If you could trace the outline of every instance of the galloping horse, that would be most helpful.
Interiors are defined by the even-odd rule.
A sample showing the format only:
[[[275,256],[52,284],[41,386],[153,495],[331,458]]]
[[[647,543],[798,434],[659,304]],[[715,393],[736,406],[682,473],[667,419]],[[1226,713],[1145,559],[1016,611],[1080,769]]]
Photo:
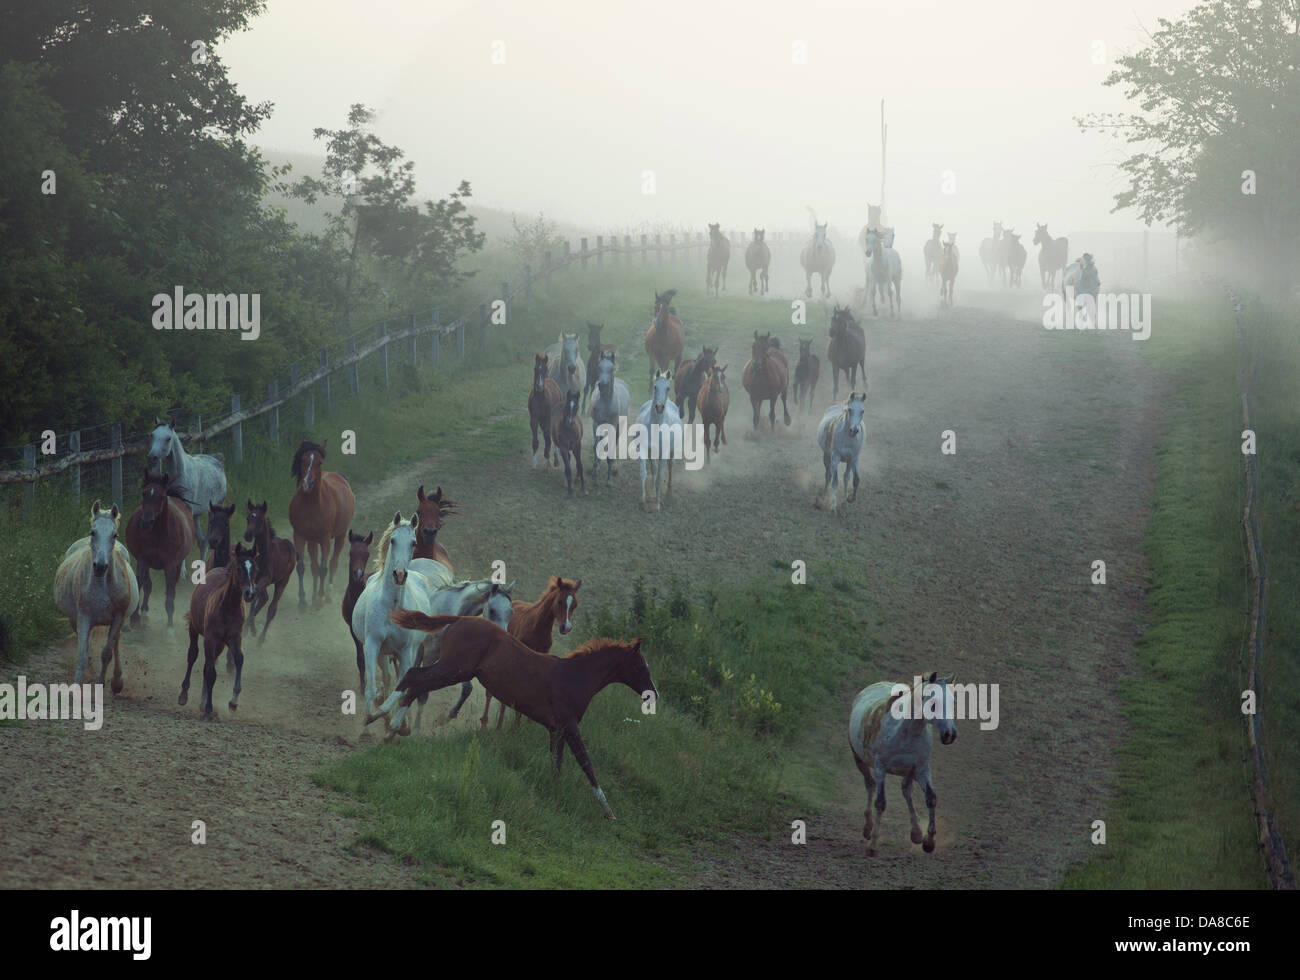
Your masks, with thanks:
[[[850,471],[853,478],[853,489],[846,495],[846,503],[854,501],[859,483],[858,458],[865,440],[863,417],[865,406],[865,394],[851,393],[846,402],[829,408],[818,426],[817,441],[822,450],[826,475],[825,492],[829,493],[830,510],[837,514],[837,492],[839,484],[838,464],[844,462],[844,484],[847,489]]]
[[[128,550],[137,560],[137,577],[141,598],[140,608],[131,614],[131,626],[139,624],[141,612],[148,612],[148,601],[152,590],[151,569],[163,569],[166,589],[165,606],[169,633],[173,631],[173,615],[176,585],[186,557],[195,545],[196,526],[188,501],[178,498],[181,489],[173,484],[173,476],[146,471],[143,478],[142,501],[129,519],[124,534]]]
[[[954,720],[949,716],[949,687],[954,681],[953,677],[938,678],[934,671],[926,683],[905,693],[894,693],[896,689],[907,685],[878,682],[862,690],[854,700],[849,723],[849,739],[855,762],[864,779],[868,801],[863,836],[868,839],[868,854],[874,855],[881,821],[885,808],[884,781],[887,774],[902,776],[902,792],[911,814],[911,842],[922,843],[926,853],[934,851],[936,795],[932,785],[929,758],[932,743],[931,724],[939,732],[942,745],[951,744],[957,736]],[[929,814],[928,832],[922,836],[911,793],[913,780],[919,782],[924,792]],[[907,698],[912,708],[898,718],[890,708],[899,698]],[[927,686],[931,690],[925,701],[937,704],[938,712],[927,705],[916,711]],[[870,806],[874,794],[876,818],[873,824]]]
[[[413,557],[417,559],[432,559],[446,566],[449,573],[455,571],[447,552],[436,536],[442,527],[444,518],[457,513],[457,503],[444,495],[440,486],[436,487],[435,492],[427,497],[424,491],[424,485],[420,485],[417,490],[417,505],[416,512],[419,517],[419,532]]]
[[[313,602],[327,592],[326,557],[333,540],[333,551],[329,558],[328,580],[332,582],[350,523],[355,512],[356,502],[347,480],[339,473],[323,471],[326,440],[318,444],[303,440],[295,453],[290,473],[299,483],[289,506],[289,518],[293,533],[293,543],[297,556],[297,569],[301,607],[306,605],[304,586],[304,559],[310,555],[313,575]]]
[[[761,295],[768,293],[769,269],[771,258],[770,248],[765,241],[765,229],[755,228],[753,234],[753,239],[746,248],[745,260],[750,276],[748,290],[750,294],[757,292]]]
[[[412,701],[429,692],[474,679],[499,700],[547,728],[558,774],[566,743],[590,782],[607,819],[615,817],[598,783],[578,726],[593,697],[608,684],[623,683],[644,700],[658,697],[639,639],[629,642],[600,638],[589,641],[562,658],[535,652],[500,628],[479,618],[429,615],[401,608],[390,615],[401,628],[440,633],[440,657],[435,663],[409,671],[378,711],[369,715],[366,723],[397,709],[393,722],[399,722]]]
[[[720,232],[720,224],[712,223],[708,225],[710,244],[707,255],[706,294],[710,289],[715,296],[719,294],[719,282],[725,291],[726,274],[730,255],[730,241]]]
[[[270,625],[276,614],[281,596],[287,588],[299,558],[292,542],[276,535],[268,518],[268,505],[266,501],[257,506],[249,499],[247,500],[245,541],[252,543],[257,586],[257,596],[248,613],[247,628],[256,635],[255,617],[262,608],[267,606],[269,589],[274,585],[274,595],[271,599],[264,625],[258,643],[264,642]]]
[[[156,426],[151,435],[151,442],[145,468],[170,473],[177,492],[189,502],[197,529],[197,516],[208,511],[209,504],[219,504],[227,495],[227,481],[223,466],[223,457],[219,454],[187,454],[171,422],[156,418]]]
[[[794,374],[794,394],[797,410],[803,411],[805,402],[807,408],[811,409],[820,372],[820,361],[811,351],[812,340],[799,339],[799,357]]]
[[[367,579],[366,569],[370,559],[369,547],[373,540],[373,530],[364,537],[349,530],[348,583],[341,605],[342,615],[355,644],[359,677],[359,688],[365,688],[365,663],[362,643],[352,631],[352,615],[357,600],[365,587]]]
[[[773,344],[770,333],[760,336],[755,329],[750,361],[743,367],[742,384],[749,394],[753,411],[753,428],[758,430],[761,404],[765,399],[770,401],[769,424],[774,431],[776,398],[781,398],[784,423],[787,427],[792,423],[787,404],[787,394],[789,379],[788,361],[777,345]]]
[[[588,345],[589,354],[586,364],[586,379],[583,389],[584,400],[583,405],[584,410],[588,405],[591,393],[594,389],[597,381],[596,376],[600,359],[605,349],[600,342],[600,336],[604,324],[594,324],[588,321],[589,340]]]
[[[876,205],[868,204],[868,217],[867,222],[860,230],[857,242],[864,255],[868,254],[866,239],[870,230],[889,227],[889,222],[883,212],[883,205]],[[887,245],[892,246],[892,238],[886,241]]]
[[[941,284],[940,292],[941,306],[945,308],[951,308],[953,301],[953,288],[955,279],[959,269],[959,252],[955,243],[955,233],[951,233],[948,242],[943,243],[943,249],[939,263],[939,273]]]
[[[888,237],[874,228],[867,236],[867,248],[870,261],[868,268],[871,285],[870,295],[873,315],[878,315],[876,300],[877,292],[882,293],[889,298],[891,316],[897,317],[901,310],[901,259],[897,251],[888,245],[888,241],[892,239],[892,229],[888,233]],[[899,307],[895,311],[895,300]]]
[[[661,510],[661,501],[671,497],[673,457],[680,449],[680,441],[683,436],[680,415],[677,406],[667,397],[672,376],[665,370],[654,378],[651,399],[644,403],[638,414],[638,423],[644,426],[647,436],[644,440],[634,440],[633,447],[639,458],[643,508],[647,506],[648,459],[654,471],[655,511]],[[665,461],[667,462],[668,475],[667,492],[660,497],[660,483]]]
[[[578,334],[568,334],[561,332],[559,340],[547,348],[546,353],[549,365],[549,375],[562,394],[575,387],[580,391],[586,387],[586,368],[580,357]]]
[[[78,636],[78,664],[73,683],[80,684],[87,665],[89,643],[92,630],[98,627],[108,627],[106,643],[101,654],[100,685],[104,683],[110,657],[115,665],[111,688],[114,694],[120,693],[123,685],[120,665],[119,638],[126,618],[134,613],[140,601],[139,584],[131,572],[129,551],[117,540],[119,512],[116,505],[103,511],[97,499],[92,506],[90,535],[75,542],[67,549],[54,577],[54,598],[57,608],[68,617]]]
[[[1008,230],[1004,239],[1006,243],[1005,253],[1007,268],[1012,286],[1021,286],[1023,269],[1027,258],[1027,251],[1020,242],[1020,235]]]
[[[617,429],[620,417],[627,417],[630,404],[630,392],[626,383],[621,379],[615,377],[616,353],[610,348],[604,352],[597,366],[597,389],[591,403],[593,442],[593,481],[597,478],[600,458],[597,452],[602,426],[609,425]],[[607,485],[611,482],[613,469],[613,453],[606,458]]]
[[[653,319],[645,339],[645,349],[649,357],[650,383],[652,387],[657,370],[665,370],[671,361],[674,374],[680,365],[685,344],[685,328],[670,306],[677,290],[671,289],[661,295],[656,292]]]
[[[806,274],[806,297],[813,296],[812,276],[817,273],[821,278],[821,293],[823,297],[830,295],[829,279],[835,263],[835,251],[833,243],[827,238],[828,223],[818,224],[814,223],[814,232],[800,254],[800,262]]]
[[[833,380],[833,398],[838,400],[838,374],[843,371],[851,391],[856,385],[857,374],[860,369],[865,380],[865,333],[847,307],[842,308],[837,304],[834,308],[830,326],[827,356],[832,368]]]
[[[198,654],[198,636],[204,637],[204,657],[203,686],[200,706],[203,720],[215,721],[212,698],[216,675],[216,661],[224,647],[234,655],[235,678],[229,710],[237,710],[241,686],[244,657],[241,644],[246,605],[256,599],[257,591],[253,551],[238,543],[227,567],[208,571],[203,583],[197,586],[191,596],[190,610],[186,617],[189,625],[189,645],[187,653],[187,667],[177,704],[184,706],[187,702],[192,669]]]
[[[584,471],[581,460],[581,445],[583,434],[583,427],[580,412],[581,394],[577,388],[571,388],[566,396],[562,410],[553,416],[551,438],[563,460],[569,497],[573,495],[572,479],[574,467],[576,469],[582,494],[586,495]],[[573,467],[569,462],[573,456]]]
[[[706,453],[706,463],[709,459],[709,429],[713,426],[713,452],[719,451],[718,441],[726,445],[725,420],[729,407],[729,391],[726,385],[725,374],[727,366],[714,366],[701,386],[698,398],[703,426],[704,441]]]
[[[1064,236],[1053,239],[1048,232],[1047,224],[1037,225],[1032,244],[1040,245],[1039,260],[1041,284],[1044,289],[1055,289],[1056,274],[1063,271],[1068,263],[1068,238]]]
[[[562,404],[563,396],[558,384],[549,376],[548,355],[544,353],[537,353],[534,358],[533,379],[527,400],[532,438],[533,460],[532,467],[536,469],[538,462],[539,439],[538,434],[540,429],[544,439],[543,461],[550,465],[551,443],[551,418],[556,409]]]
[[[938,263],[941,251],[941,234],[943,225],[938,223],[932,223],[932,238],[926,241],[923,250],[925,265],[925,277],[928,284],[938,275]]]
[[[558,620],[561,635],[568,635],[573,628],[572,615],[577,604],[576,595],[582,584],[581,580],[566,580],[558,576],[552,576],[540,597],[534,602],[514,600],[507,630],[509,634],[529,648],[540,653],[549,653],[553,642],[553,628]],[[488,692],[480,725],[486,731],[492,695]],[[505,702],[500,702],[496,730],[501,729],[506,709]],[[523,717],[516,710],[515,728]]]
[[[236,508],[233,504],[228,507],[217,504],[209,504],[209,528],[206,540],[208,551],[205,557],[206,568],[220,568],[228,565],[230,554],[230,520]]]
[[[994,222],[992,237],[982,240],[979,249],[980,260],[985,269],[988,282],[992,283],[997,266],[997,261],[1003,230],[1001,222]]]
[[[703,345],[700,357],[682,361],[675,374],[674,385],[675,401],[681,412],[689,412],[688,423],[694,424],[699,389],[707,372],[716,362],[717,348],[709,348]]]

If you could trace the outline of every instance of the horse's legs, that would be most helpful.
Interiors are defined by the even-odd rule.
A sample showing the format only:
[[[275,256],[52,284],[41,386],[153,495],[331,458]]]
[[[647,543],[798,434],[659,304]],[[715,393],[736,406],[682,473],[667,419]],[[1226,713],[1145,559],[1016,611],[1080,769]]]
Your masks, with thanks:
[[[596,779],[593,766],[575,723],[570,723],[563,731],[564,737],[568,744],[572,753],[590,782],[597,800],[600,804],[607,819],[614,820],[614,815]]]
[[[792,421],[788,408],[787,395],[787,389],[782,389],[780,394],[782,405],[784,423],[787,427],[791,425]]]
[[[119,640],[124,620],[124,614],[115,614],[109,628],[107,641],[101,655],[102,663],[101,674],[99,683],[102,685],[106,676],[109,659],[112,658],[114,663],[114,672],[111,689],[114,694],[119,694],[123,687],[120,661]]]
[[[485,698],[485,704],[483,713],[480,719],[480,730],[487,730],[491,703],[493,699],[491,694],[484,688]],[[502,704],[502,714],[504,711],[504,704]]]
[[[573,496],[572,479],[572,473],[570,463],[570,451],[566,446],[561,453],[565,470],[567,489],[569,497]]]
[[[533,460],[532,465],[533,469],[537,469],[538,459],[539,438],[538,435],[538,424],[536,419],[532,417],[530,412],[530,424],[532,439]]]
[[[366,674],[366,664],[363,646],[353,635],[354,644],[356,648],[356,658],[359,675],[359,689],[364,690]]]
[[[834,497],[831,490],[833,472],[832,457],[829,452],[824,452],[823,456],[824,458],[825,476],[824,495],[829,495],[831,504],[832,512],[834,511]]]
[[[554,773],[558,777],[561,767],[565,743],[560,730],[554,729],[549,732],[549,748],[554,757]]]
[[[457,717],[458,713],[461,708],[469,698],[472,692],[472,684],[469,680],[462,683],[460,697],[457,702],[448,715],[448,721]],[[419,723],[417,713],[417,728]]]
[[[775,423],[775,410],[777,398],[774,394],[769,401],[770,408],[769,413],[770,428],[774,431]]]
[[[270,625],[276,614],[281,596],[284,589],[284,582],[276,582],[274,594],[270,603],[259,640],[259,644],[265,641],[266,635]]]
[[[152,589],[151,571],[142,559],[137,559],[137,582],[141,598],[140,603],[136,611],[132,613],[131,622],[133,628],[141,621],[141,613],[148,613],[148,602]]]
[[[760,421],[761,401],[751,397],[751,402],[753,410],[753,427],[756,431],[759,427]]]
[[[710,461],[710,445],[709,428],[712,423],[706,421],[703,423],[704,441],[704,446],[706,453],[706,464]]]
[[[858,458],[855,454],[846,465],[844,481],[846,486],[848,482],[848,473],[851,465],[853,480],[853,489],[846,498],[846,502],[853,502],[856,497],[856,493],[860,482],[858,470]]]
[[[930,772],[928,766],[917,773],[925,794],[929,817],[927,832],[923,840],[923,850],[927,853],[933,852],[935,845],[935,815],[937,804],[937,795],[932,785]]]
[[[295,533],[294,538],[294,543],[297,559],[296,568],[299,586],[299,598],[300,608],[307,606],[304,588],[305,555],[306,543],[304,538]]]
[[[74,678],[74,684],[80,684],[82,677],[87,665],[88,657],[88,646],[89,638],[92,628],[89,616],[84,613],[79,613],[76,624],[78,637],[78,664]]]
[[[340,555],[347,537],[347,528],[343,532],[335,538],[333,551],[330,559],[329,576],[325,586],[331,587],[338,567]]]
[[[189,646],[187,652],[187,669],[181,687],[178,704],[182,706],[186,705],[188,696],[188,688],[190,684],[192,670],[198,654],[198,633],[191,624],[189,631]]]
[[[203,686],[201,698],[201,720],[217,720],[213,711],[212,698],[216,677],[216,661],[220,653],[221,644],[217,641],[205,636],[204,643],[204,654],[205,662],[203,674]]]
[[[873,781],[876,785],[875,811],[876,815],[868,848],[868,854],[874,855],[884,812],[886,808],[885,793],[885,782],[886,774],[883,766],[878,761],[873,768]]]
[[[238,699],[242,685],[242,669],[244,662],[244,656],[242,650],[242,636],[237,632],[231,637],[227,647],[227,652],[234,651],[235,673],[234,685],[231,699],[227,705],[232,712],[238,709]]]
[[[837,512],[837,497],[839,485],[839,478],[838,461],[831,454],[830,459],[831,491],[831,510],[833,514]]]
[[[720,435],[722,444],[727,444],[727,440],[725,434],[725,416],[718,421],[715,437],[715,443],[714,448],[715,452],[718,451],[718,446],[716,440],[719,434]]]
[[[673,458],[670,457],[668,461],[668,484],[667,488],[666,499],[671,499],[672,491]]]
[[[314,543],[313,566],[313,602],[324,598],[326,593],[326,579],[327,557],[329,553],[329,539],[327,538],[322,542]]]
[[[175,592],[181,569],[183,565],[183,561],[164,569],[166,589],[165,598],[165,607],[167,615],[167,622],[169,635],[174,634],[173,623],[173,614],[175,602]]]
[[[365,640],[362,654],[364,661],[364,697],[368,716],[373,716],[375,711],[375,700],[377,696],[377,684],[378,662],[381,651],[379,642],[372,640],[368,634]]]
[[[910,773],[903,778],[901,791],[908,807],[911,827],[910,838],[913,844],[922,843],[922,835],[917,814],[912,797],[912,788],[914,773]]]
[[[871,807],[875,791],[875,784],[870,770],[854,753],[854,762],[863,776],[866,790],[867,807],[864,811],[865,822],[862,836],[870,842],[873,826]]]
[[[572,448],[574,460],[574,464],[579,480],[580,490],[583,495],[587,494],[585,486],[585,478],[583,466],[581,458],[581,440],[579,439]],[[566,458],[566,467],[567,465],[567,456]]]

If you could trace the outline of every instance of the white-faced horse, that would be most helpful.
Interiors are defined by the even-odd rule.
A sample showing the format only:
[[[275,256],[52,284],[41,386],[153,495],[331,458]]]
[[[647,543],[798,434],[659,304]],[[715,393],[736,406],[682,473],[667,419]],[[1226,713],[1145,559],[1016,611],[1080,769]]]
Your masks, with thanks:
[[[362,640],[365,665],[365,699],[368,714],[373,714],[378,692],[378,670],[380,657],[386,654],[396,656],[397,664],[397,683],[416,662],[424,633],[399,628],[388,616],[398,606],[429,613],[433,587],[423,572],[411,570],[419,518],[417,513],[404,523],[399,511],[378,542],[375,564],[376,575],[372,574],[354,606],[351,625],[353,634]]]
[[[103,685],[110,657],[115,665],[111,691],[116,694],[122,689],[119,647],[120,634],[126,618],[136,611],[140,600],[140,591],[136,577],[131,571],[129,551],[117,539],[119,511],[115,504],[110,510],[102,510],[97,499],[92,508],[90,535],[75,542],[68,548],[55,574],[54,595],[56,606],[70,620],[78,635],[78,662],[74,682],[80,684],[87,665],[89,637],[95,627],[108,627],[107,639],[101,655],[102,666],[99,683]]]
[[[586,387],[586,367],[580,355],[578,341],[578,334],[569,334],[561,333],[560,338],[556,343],[549,346],[545,352],[548,358],[550,377],[557,385],[562,396],[575,387],[580,392]]]
[[[883,233],[875,228],[868,232],[866,243],[866,250],[870,260],[868,266],[870,285],[870,293],[873,315],[878,315],[876,300],[877,291],[882,293],[889,298],[891,316],[897,316],[901,311],[901,258],[896,250],[891,247],[893,234],[893,229],[888,229]],[[897,300],[897,313],[895,309],[895,300]]]
[[[642,491],[642,506],[647,507],[648,462],[654,473],[655,511],[660,510],[661,500],[671,498],[673,455],[679,449],[682,436],[682,424],[678,408],[667,396],[674,375],[666,370],[661,372],[657,371],[653,380],[652,398],[642,405],[637,422],[645,428],[644,436],[633,439],[632,450],[638,454]],[[668,472],[667,492],[660,496],[661,475],[666,462]]]
[[[837,513],[837,492],[839,485],[838,464],[844,463],[844,485],[847,491],[850,471],[853,479],[853,489],[846,494],[846,502],[854,501],[859,483],[858,460],[865,438],[865,428],[863,418],[865,407],[865,393],[852,393],[846,402],[828,409],[818,427],[817,436],[818,444],[822,448],[826,475],[825,491],[829,493],[831,513]]]
[[[596,452],[600,442],[600,428],[605,425],[613,426],[617,431],[620,417],[627,417],[630,405],[630,392],[626,383],[615,376],[616,356],[612,350],[603,353],[599,363],[595,394],[591,402],[593,445],[593,481],[597,478],[600,459]],[[613,458],[612,453],[606,460],[607,485],[611,482]]]
[[[147,461],[147,469],[170,474],[173,478],[172,484],[190,505],[195,516],[195,527],[199,514],[209,514],[209,504],[222,504],[227,494],[227,480],[220,454],[187,454],[171,422],[156,418],[156,426],[151,435],[151,443]],[[204,539],[195,534],[201,552]]]
[[[856,766],[863,775],[868,799],[863,835],[868,841],[868,853],[874,855],[881,821],[886,807],[884,783],[886,775],[902,776],[902,792],[910,813],[912,843],[922,843],[926,853],[934,851],[936,795],[932,785],[929,761],[932,740],[931,725],[939,732],[942,745],[951,744],[957,736],[949,690],[953,677],[938,678],[933,672],[928,681],[902,693],[908,685],[878,682],[862,690],[854,700],[849,723],[849,739]],[[913,781],[919,782],[924,792],[929,815],[928,829],[923,838],[911,793]],[[871,805],[874,794],[876,817],[873,825]]]

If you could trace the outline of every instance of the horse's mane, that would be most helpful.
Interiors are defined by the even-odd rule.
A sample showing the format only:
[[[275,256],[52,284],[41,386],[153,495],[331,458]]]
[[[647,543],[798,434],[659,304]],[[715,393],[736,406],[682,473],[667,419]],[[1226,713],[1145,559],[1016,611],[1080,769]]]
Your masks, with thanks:
[[[384,530],[375,548],[375,553],[372,563],[372,572],[382,572],[386,565],[386,559],[392,535],[399,525],[391,522],[388,527]]]
[[[319,452],[322,458],[325,458],[326,453],[323,447],[307,440],[303,440],[294,455],[291,470],[291,475],[296,478],[300,478],[302,475],[301,470],[302,458],[305,453],[311,451]]]
[[[666,291],[659,299],[660,303],[665,304],[670,303],[677,293],[677,289],[673,288]]]
[[[573,659],[583,657],[612,648],[616,648],[625,651],[635,649],[636,643],[604,637],[598,637],[589,640],[573,650],[561,659]]]

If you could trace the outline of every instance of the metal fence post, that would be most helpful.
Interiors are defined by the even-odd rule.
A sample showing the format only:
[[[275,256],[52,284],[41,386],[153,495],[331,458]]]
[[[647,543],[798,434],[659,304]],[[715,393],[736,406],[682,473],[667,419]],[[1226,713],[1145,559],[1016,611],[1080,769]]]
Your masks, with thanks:
[[[349,386],[350,392],[354,397],[358,395],[359,389],[358,364],[354,362],[349,365]],[[356,352],[355,340],[347,339],[347,352],[350,359]]]
[[[119,454],[111,460],[111,491],[113,498],[112,502],[117,504],[121,510],[123,506],[123,471],[122,458]],[[116,452],[121,452],[123,445],[121,423],[112,423],[110,430],[110,438],[111,448]]]
[[[73,499],[79,503],[81,496],[81,464],[74,464],[70,469],[70,482]],[[70,432],[69,441],[69,453],[73,454],[81,452],[81,431]]]
[[[242,463],[243,457],[242,422],[237,422],[232,429],[232,434],[235,462]],[[239,394],[231,394],[231,407],[232,415],[240,411],[241,402]]]
[[[279,405],[274,403],[278,402],[277,382],[273,379],[268,382],[268,401],[272,403],[269,414],[269,436],[274,445],[279,446]]]

